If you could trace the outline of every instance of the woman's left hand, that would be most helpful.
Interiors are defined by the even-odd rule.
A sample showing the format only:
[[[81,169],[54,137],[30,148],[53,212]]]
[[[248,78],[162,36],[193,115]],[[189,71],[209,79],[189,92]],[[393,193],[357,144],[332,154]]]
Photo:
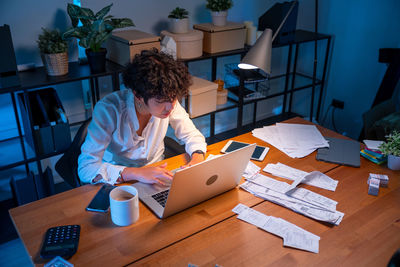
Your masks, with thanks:
[[[201,162],[205,160],[205,155],[203,154],[197,153],[193,153],[191,157],[190,163],[189,161],[186,165],[181,166],[181,168],[184,168],[189,167],[196,164]]]

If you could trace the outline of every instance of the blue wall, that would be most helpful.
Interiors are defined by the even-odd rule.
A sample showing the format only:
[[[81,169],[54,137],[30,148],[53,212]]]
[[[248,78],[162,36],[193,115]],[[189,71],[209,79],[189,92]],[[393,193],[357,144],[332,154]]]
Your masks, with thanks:
[[[336,112],[336,124],[339,132],[346,132],[350,137],[358,138],[362,125],[362,114],[370,109],[387,67],[385,63],[378,63],[379,48],[400,48],[400,1],[394,0],[375,1],[371,0],[355,0],[351,1],[339,0],[325,0],[320,2],[319,28],[321,32],[332,34],[334,39],[326,91],[325,110],[334,98],[345,102],[344,110]]]

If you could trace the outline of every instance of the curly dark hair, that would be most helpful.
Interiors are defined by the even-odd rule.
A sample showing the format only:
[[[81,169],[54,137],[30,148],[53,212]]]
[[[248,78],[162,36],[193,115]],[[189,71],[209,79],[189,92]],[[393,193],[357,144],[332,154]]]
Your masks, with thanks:
[[[185,96],[188,94],[188,89],[192,82],[191,77],[185,64],[174,60],[170,55],[160,52],[156,49],[144,50],[139,54],[136,55],[131,63],[128,63],[123,73],[122,72],[123,83],[134,92],[137,97],[142,97],[147,105],[149,98],[155,98],[162,101],[172,102]]]

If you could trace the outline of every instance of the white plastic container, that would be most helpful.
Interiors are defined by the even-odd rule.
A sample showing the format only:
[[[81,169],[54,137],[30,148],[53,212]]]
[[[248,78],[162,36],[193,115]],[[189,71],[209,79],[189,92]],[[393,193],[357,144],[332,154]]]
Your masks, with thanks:
[[[202,56],[203,50],[203,32],[198,30],[191,30],[186,33],[175,34],[165,30],[161,32],[161,37],[168,36],[173,38],[177,45],[177,59],[189,59],[198,57]]]

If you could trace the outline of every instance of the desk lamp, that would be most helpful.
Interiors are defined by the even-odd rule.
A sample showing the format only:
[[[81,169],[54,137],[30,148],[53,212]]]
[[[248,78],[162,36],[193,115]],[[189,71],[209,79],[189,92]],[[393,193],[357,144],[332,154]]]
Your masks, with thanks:
[[[271,72],[271,59],[272,43],[276,37],[289,16],[295,6],[295,5],[298,2],[294,0],[288,12],[281,23],[276,31],[272,37],[272,30],[267,28],[263,32],[251,49],[247,53],[238,66],[241,69],[260,69],[264,71],[268,76]]]

